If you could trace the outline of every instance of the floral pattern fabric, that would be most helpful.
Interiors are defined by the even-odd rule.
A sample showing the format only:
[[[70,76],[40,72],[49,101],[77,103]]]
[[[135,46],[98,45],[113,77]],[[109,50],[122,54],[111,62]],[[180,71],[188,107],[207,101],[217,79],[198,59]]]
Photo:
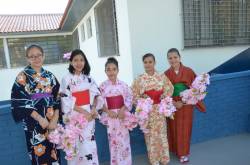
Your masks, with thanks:
[[[70,73],[69,73],[63,77],[61,85],[60,92],[66,94],[67,96],[68,97],[63,97],[61,98],[62,104],[62,108],[64,111],[64,113],[68,113],[68,112],[72,111],[75,103],[75,100],[71,99],[73,94],[71,93],[85,90],[89,90],[90,94],[90,104],[85,105],[81,106],[83,109],[89,112],[91,111],[91,106],[93,103],[95,97],[100,95],[100,92],[94,80],[89,76],[84,75],[82,74],[78,75],[74,75]],[[93,121],[88,122],[87,126],[83,129],[81,136],[79,136],[79,140],[77,142],[78,151],[79,151],[76,157],[72,160],[68,160],[68,165],[97,165],[99,164],[98,159],[96,142],[94,132],[95,134],[95,120],[91,120]],[[97,105],[97,109],[101,107],[103,103],[100,100]],[[75,111],[74,111],[74,113],[79,113]]]
[[[48,129],[43,129],[36,120],[35,120],[30,116],[33,111],[35,111],[43,117],[50,121],[54,114],[55,110],[60,110],[60,100],[58,96],[59,84],[57,80],[54,75],[50,72],[42,68],[40,73],[38,73],[28,65],[23,71],[19,73],[16,79],[12,88],[11,99],[11,108],[14,119],[17,122],[22,122],[25,133],[28,153],[33,165],[48,164],[55,163],[53,164],[59,163],[59,153],[56,148],[55,144],[50,143],[47,138],[48,134]]]
[[[148,123],[147,128],[149,132],[145,134],[144,133],[148,154],[149,160],[151,164],[155,164],[159,163],[166,164],[170,161],[169,154],[169,148],[167,138],[167,130],[166,119],[163,115],[159,113],[159,106],[158,104],[154,104],[152,109],[149,115],[149,119]],[[149,97],[145,94],[146,91],[153,90],[163,90],[163,95],[162,93],[161,98],[165,98],[167,96],[171,96],[173,92],[173,87],[171,83],[167,77],[165,75],[155,72],[152,76],[145,73],[141,75],[134,81],[132,89],[133,89],[134,103],[136,104],[137,100],[140,98],[145,98]]]
[[[130,142],[129,132],[128,128],[125,128],[122,121],[119,119],[115,119],[109,118],[108,120],[107,127],[109,143],[110,153],[110,164],[113,165],[132,165],[131,151]],[[103,100],[105,100],[107,96],[108,97],[117,96],[122,95],[126,109],[129,111],[132,109],[132,92],[130,88],[129,88],[127,84],[119,80],[118,80],[113,84],[110,80],[106,80],[100,85],[100,89],[102,96]],[[113,109],[111,110],[117,113],[120,110],[118,109]],[[107,114],[103,112],[102,116],[107,116]],[[106,100],[105,102],[106,106],[107,106]]]

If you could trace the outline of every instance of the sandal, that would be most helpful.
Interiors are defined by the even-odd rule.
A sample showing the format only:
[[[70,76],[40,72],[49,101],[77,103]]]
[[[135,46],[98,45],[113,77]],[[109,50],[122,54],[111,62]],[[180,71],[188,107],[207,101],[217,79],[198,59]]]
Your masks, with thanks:
[[[181,156],[179,160],[181,164],[182,163],[183,164],[189,162],[189,157],[187,156]]]

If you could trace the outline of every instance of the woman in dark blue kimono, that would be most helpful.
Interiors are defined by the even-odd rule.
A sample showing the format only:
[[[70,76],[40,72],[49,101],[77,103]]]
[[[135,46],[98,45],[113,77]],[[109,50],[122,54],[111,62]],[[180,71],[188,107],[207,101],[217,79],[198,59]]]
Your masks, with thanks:
[[[32,165],[59,165],[59,153],[56,148],[55,144],[50,143],[47,138],[49,130],[55,129],[59,118],[59,114],[60,104],[58,96],[59,84],[57,80],[54,75],[50,72],[42,68],[44,57],[43,49],[37,45],[32,45],[26,49],[26,57],[29,64],[24,70],[19,73],[15,81],[12,89],[11,98],[11,106],[13,117],[16,122],[22,122],[25,133],[28,153],[32,162]]]

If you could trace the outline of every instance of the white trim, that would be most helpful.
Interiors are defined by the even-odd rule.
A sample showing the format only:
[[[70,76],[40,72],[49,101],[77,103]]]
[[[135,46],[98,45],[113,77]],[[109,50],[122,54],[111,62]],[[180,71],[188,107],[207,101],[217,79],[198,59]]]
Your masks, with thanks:
[[[12,35],[0,36],[0,38],[4,38],[2,39],[7,38],[22,38],[37,37],[42,37],[57,36],[71,35],[74,33],[72,32],[65,32],[61,33],[54,33],[40,34],[33,34],[19,35]]]
[[[10,59],[8,46],[7,39],[5,38],[3,38],[3,43],[5,56],[6,64],[8,69],[10,69],[11,68]]]

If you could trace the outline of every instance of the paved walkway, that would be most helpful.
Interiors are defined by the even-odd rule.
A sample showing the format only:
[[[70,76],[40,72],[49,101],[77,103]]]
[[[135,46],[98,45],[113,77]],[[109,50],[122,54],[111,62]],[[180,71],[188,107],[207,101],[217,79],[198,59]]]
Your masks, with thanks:
[[[193,144],[191,147],[191,152],[192,154],[190,158],[190,162],[186,164],[189,165],[250,165],[250,134],[241,134],[239,135],[222,138],[217,139],[201,143]],[[133,165],[149,165],[146,155],[140,155],[135,157],[133,161]],[[175,156],[171,155],[171,161],[169,165],[179,165],[178,159]],[[102,165],[109,165],[108,161],[105,163],[100,164]]]

